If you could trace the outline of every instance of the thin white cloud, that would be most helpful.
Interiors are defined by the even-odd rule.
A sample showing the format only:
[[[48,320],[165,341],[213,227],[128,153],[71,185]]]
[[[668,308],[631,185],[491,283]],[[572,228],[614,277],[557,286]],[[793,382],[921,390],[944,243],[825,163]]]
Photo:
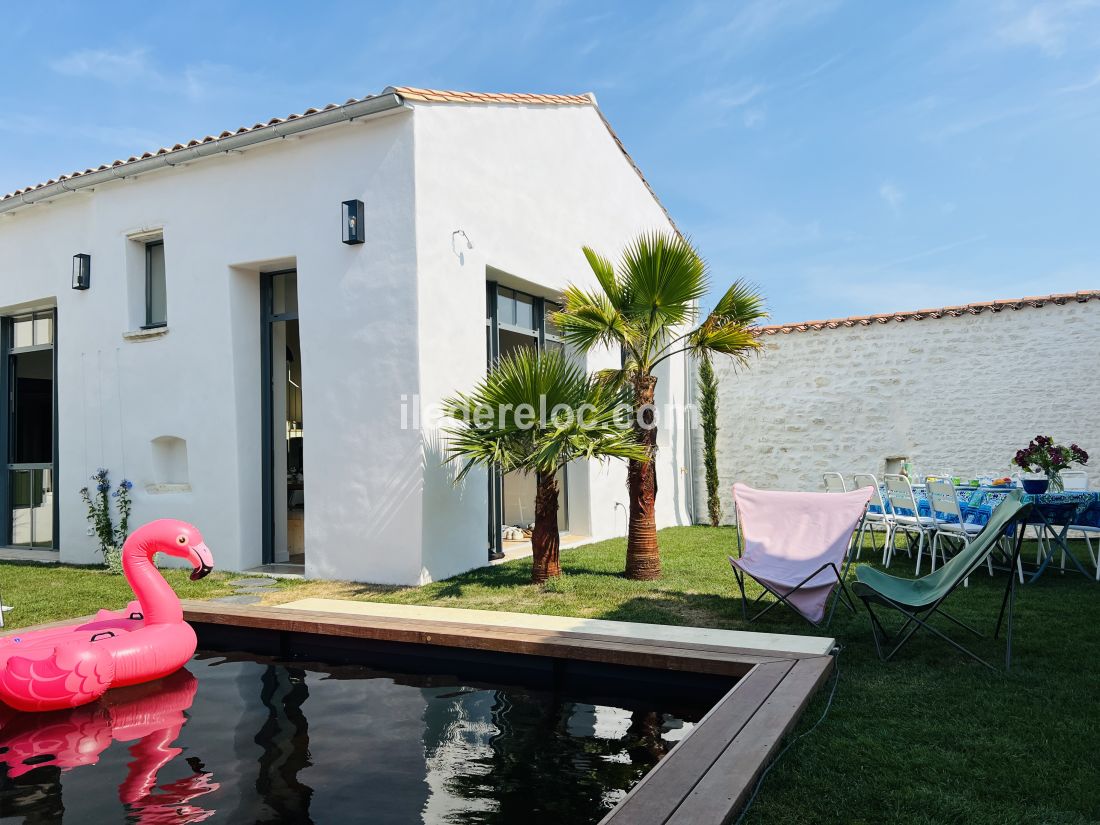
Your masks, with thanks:
[[[146,49],[135,49],[128,52],[118,52],[91,49],[78,51],[49,63],[51,70],[63,75],[75,77],[90,77],[110,83],[125,83],[138,82],[155,73],[149,64]]]
[[[743,120],[746,127],[750,129],[757,128],[763,125],[766,119],[766,114],[762,108],[754,107],[745,112]]]
[[[1084,17],[1087,13],[1100,7],[1096,0],[1045,0],[1031,5],[1022,10],[1014,4],[1009,6],[1010,19],[999,27],[996,33],[1000,41],[1010,46],[1033,48],[1050,57],[1060,57],[1066,52],[1071,38],[1090,28]]]
[[[983,233],[971,237],[926,249],[885,263],[875,268],[880,270],[891,269],[898,266],[929,257],[985,240],[987,236]]]
[[[879,197],[894,211],[898,211],[905,199],[905,194],[896,184],[888,180],[881,183],[878,190]]]
[[[54,72],[68,77],[89,78],[120,86],[136,86],[183,95],[191,100],[203,100],[215,91],[222,91],[234,84],[235,71],[230,67],[205,62],[186,66],[178,73],[165,72],[157,67],[147,48],[137,48],[127,51],[113,51],[105,49],[89,49],[77,51],[50,62],[49,66]]]
[[[746,105],[756,99],[764,92],[765,88],[762,84],[740,84],[738,85],[711,89],[703,93],[700,97],[700,102],[706,105],[726,109],[738,108]]]
[[[1100,70],[1097,70],[1095,74],[1090,79],[1083,82],[1062,87],[1056,90],[1056,94],[1074,94],[1086,91],[1094,88],[1100,85]]]

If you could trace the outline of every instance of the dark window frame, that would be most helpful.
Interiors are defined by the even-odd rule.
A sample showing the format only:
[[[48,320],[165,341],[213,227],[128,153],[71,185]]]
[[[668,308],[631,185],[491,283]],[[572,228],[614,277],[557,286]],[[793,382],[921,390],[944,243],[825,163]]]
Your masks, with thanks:
[[[561,310],[561,305],[554,301],[503,285],[494,280],[486,280],[487,370],[500,358],[500,331],[506,331],[528,336],[533,341],[540,352],[545,351],[549,343],[565,346],[564,337],[547,332],[546,316],[550,306]],[[489,520],[488,533],[490,558],[494,551],[503,549],[502,529],[503,505],[503,473],[497,469],[488,471]],[[501,290],[508,291],[513,302],[519,294],[531,300],[534,327],[527,327],[500,321],[499,294]],[[566,481],[562,488],[560,506],[568,529],[569,517],[567,468],[563,468]]]
[[[167,295],[166,272],[167,268],[165,259],[164,273],[165,311],[163,320],[154,321],[152,317],[153,310],[152,305],[152,249],[159,246],[163,251],[164,243],[163,239],[149,241],[144,244],[145,250],[145,322],[141,329],[159,329],[167,326]]]

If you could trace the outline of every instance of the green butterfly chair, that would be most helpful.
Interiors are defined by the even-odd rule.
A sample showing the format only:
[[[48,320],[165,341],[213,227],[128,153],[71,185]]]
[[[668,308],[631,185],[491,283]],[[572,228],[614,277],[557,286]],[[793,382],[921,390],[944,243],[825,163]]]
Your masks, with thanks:
[[[944,611],[942,605],[965,579],[986,563],[991,554],[1000,551],[1000,540],[1011,531],[1014,524],[1022,525],[1022,520],[1030,506],[1022,501],[1022,492],[1014,491],[994,511],[989,522],[970,544],[935,571],[919,579],[906,579],[893,576],[868,566],[859,566],[852,590],[863,602],[869,614],[877,653],[884,662],[891,659],[918,629],[924,628],[993,670],[993,666],[930,624],[929,620],[936,614],[981,638],[982,634]],[[1012,618],[1016,578],[1010,572],[1015,569],[1024,530],[1018,528],[1009,569],[1008,581],[994,633],[996,639],[1007,611],[1005,669],[1009,668],[1011,660]],[[871,605],[897,610],[906,618],[901,628],[892,634],[888,633]]]

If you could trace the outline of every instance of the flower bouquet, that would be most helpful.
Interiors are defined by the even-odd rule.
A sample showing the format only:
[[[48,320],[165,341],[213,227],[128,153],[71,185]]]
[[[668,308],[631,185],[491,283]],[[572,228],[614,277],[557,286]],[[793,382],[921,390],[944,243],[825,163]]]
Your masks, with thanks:
[[[1088,454],[1075,443],[1067,447],[1055,444],[1050,436],[1037,435],[1027,447],[1017,451],[1012,462],[1026,472],[1045,475],[1045,480],[1038,480],[1040,484],[1035,484],[1033,479],[1024,479],[1025,490],[1030,493],[1045,493],[1048,486],[1056,491],[1062,490],[1062,482],[1059,473],[1074,463],[1081,465],[1087,464]]]

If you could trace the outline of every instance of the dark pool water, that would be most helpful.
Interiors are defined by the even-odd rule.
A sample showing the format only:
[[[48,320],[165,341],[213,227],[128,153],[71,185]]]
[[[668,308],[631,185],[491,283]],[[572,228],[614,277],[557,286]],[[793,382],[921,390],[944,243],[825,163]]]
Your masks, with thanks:
[[[570,825],[598,821],[701,717],[711,700],[620,699],[518,686],[490,686],[452,677],[384,673],[363,667],[281,662],[249,654],[199,654],[180,672],[157,683],[112,691],[96,705],[52,714],[19,714],[0,706],[0,822],[143,823],[506,823]]]

